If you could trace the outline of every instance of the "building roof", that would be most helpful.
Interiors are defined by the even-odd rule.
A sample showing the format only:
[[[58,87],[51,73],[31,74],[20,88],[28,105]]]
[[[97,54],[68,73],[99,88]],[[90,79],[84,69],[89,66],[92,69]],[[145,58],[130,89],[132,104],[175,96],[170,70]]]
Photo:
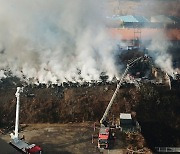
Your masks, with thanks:
[[[138,21],[135,17],[131,15],[126,15],[128,16],[121,16],[119,17],[121,21],[122,20],[124,22],[138,22]]]
[[[180,23],[180,17],[174,16],[167,16],[176,23]]]
[[[131,114],[127,113],[120,113],[120,119],[126,119],[131,120],[132,119]]]
[[[152,16],[151,18],[151,22],[155,22],[164,23],[173,23],[174,21],[170,18],[169,17],[169,16],[162,15],[158,15],[156,16]]]
[[[160,15],[152,16],[150,20],[149,20],[143,16],[133,15],[119,16],[121,15],[115,15],[111,16],[108,16],[105,18],[110,19],[117,21],[120,21],[126,23],[145,23],[150,22],[155,23],[153,22],[162,23],[179,23],[180,21],[180,17],[176,16],[172,16]]]
[[[135,15],[137,16],[127,15],[125,16],[120,16],[119,19],[124,22],[127,22],[134,23],[132,22],[137,23],[137,22],[144,23],[149,22],[148,19],[144,18],[146,17],[140,16]]]
[[[142,22],[141,23],[149,22],[149,20],[142,16],[139,16],[135,15],[137,16],[130,15],[122,16],[116,15],[111,16],[113,17],[107,17],[108,19],[119,20],[123,22],[132,23]]]
[[[135,20],[138,20],[138,22],[144,22],[142,23],[149,22],[149,20],[142,16],[133,16],[137,19]]]

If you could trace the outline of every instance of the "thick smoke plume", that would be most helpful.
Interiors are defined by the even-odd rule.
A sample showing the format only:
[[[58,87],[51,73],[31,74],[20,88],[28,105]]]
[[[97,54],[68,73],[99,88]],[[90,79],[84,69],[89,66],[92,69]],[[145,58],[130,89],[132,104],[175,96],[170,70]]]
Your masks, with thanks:
[[[172,55],[171,55],[167,52],[169,47],[171,46],[171,44],[168,40],[165,34],[165,32],[161,31],[160,31],[154,36],[153,36],[152,40],[150,44],[149,46],[148,44],[148,49],[149,53],[152,57],[154,60],[155,64],[161,68],[162,70],[166,72],[170,75],[172,75],[174,71],[173,65],[172,62]]]
[[[173,72],[179,71],[179,69],[178,68],[174,69],[173,66],[173,60],[172,56],[170,52],[168,52],[169,48],[171,48],[172,44],[170,41],[170,37],[169,39],[167,35],[166,36],[168,29],[164,28],[160,28],[162,29],[160,30],[152,36],[152,39],[150,44],[146,45],[149,51],[149,53],[153,58],[154,61],[157,66],[170,75],[173,75]],[[176,16],[179,15],[180,6],[179,5],[178,6],[179,2],[178,0],[165,0],[167,1],[159,0],[150,0],[152,1],[146,0],[140,0],[140,2],[139,4],[134,11],[134,13],[138,15],[142,15],[146,17],[151,21],[151,17],[158,15],[163,15],[167,16],[172,15]],[[165,20],[164,27],[166,27],[168,23],[167,24]],[[157,22],[161,22],[159,21],[157,20]]]
[[[109,0],[109,5],[111,5],[113,9],[112,13],[120,15],[138,15],[146,17],[148,19],[153,21],[153,17],[161,15],[170,16],[179,16],[180,9],[179,0],[126,0],[128,1],[122,0]],[[168,51],[172,45],[169,38],[166,36],[168,29],[161,27],[162,28],[159,27],[158,33],[150,34],[148,40],[151,40],[151,44],[143,43],[147,41],[147,38],[142,38],[143,46],[144,46],[149,49],[149,55],[154,58],[153,59],[156,65],[166,72],[170,75],[174,74],[172,73],[180,70],[176,69],[175,71],[173,67],[172,56],[170,52],[168,52]],[[165,23],[167,25],[170,19],[168,21],[167,17],[160,16],[161,18],[162,19],[157,19],[156,24],[159,22],[159,23],[164,20],[163,26],[166,27]],[[143,23],[145,27],[146,26],[149,27],[149,23]],[[148,30],[149,28],[145,30],[149,31]],[[143,29],[142,32],[143,34]]]
[[[33,0],[29,1],[19,0],[0,0],[1,9],[0,10],[0,57],[0,77],[6,77],[2,70],[11,71],[13,75],[30,82],[51,83],[60,83],[66,81],[95,80],[99,79],[100,72],[105,72],[111,78],[118,75],[115,64],[114,57],[116,53],[114,49],[114,45],[113,43],[106,33],[104,28],[103,13],[101,3],[101,1],[91,0],[72,0],[74,1],[66,0]]]

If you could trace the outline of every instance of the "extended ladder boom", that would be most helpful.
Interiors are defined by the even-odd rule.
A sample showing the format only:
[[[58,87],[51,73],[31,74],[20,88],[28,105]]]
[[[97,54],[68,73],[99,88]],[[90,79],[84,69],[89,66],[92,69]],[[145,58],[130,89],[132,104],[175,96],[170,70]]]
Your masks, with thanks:
[[[19,121],[19,112],[20,104],[19,106],[20,102],[20,94],[23,90],[23,88],[21,87],[17,87],[17,91],[16,91],[15,95],[17,99],[16,108],[16,114],[15,127],[15,131],[14,132],[16,133],[12,134],[13,133],[10,134],[12,139],[18,140],[16,139],[18,139],[18,135]]]
[[[124,79],[127,74],[128,71],[130,67],[134,65],[134,63],[142,58],[143,57],[140,57],[134,60],[128,64],[127,65],[127,66],[120,80],[114,93],[107,107],[101,120],[100,121],[101,125],[105,120],[106,122],[106,118],[112,105],[117,94],[122,83]]]

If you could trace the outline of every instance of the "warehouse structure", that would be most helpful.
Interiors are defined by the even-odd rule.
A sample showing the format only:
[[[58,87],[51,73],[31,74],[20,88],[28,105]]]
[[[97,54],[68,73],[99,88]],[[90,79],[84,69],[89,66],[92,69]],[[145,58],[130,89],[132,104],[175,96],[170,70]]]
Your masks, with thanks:
[[[156,16],[152,16],[150,20],[150,23],[151,27],[158,28],[163,28],[161,27],[168,28],[180,28],[180,18],[175,16],[168,16],[162,15],[158,15]]]
[[[148,17],[148,18],[143,16],[131,15],[122,16],[116,15],[111,16],[113,17],[107,17],[107,22],[108,26],[115,28],[179,28],[180,26],[180,18],[175,16],[170,16],[160,15]]]
[[[149,20],[142,16],[136,16],[128,15],[126,16],[120,16],[119,19],[121,20],[123,28],[127,27],[130,28],[139,27],[143,27],[149,23]]]

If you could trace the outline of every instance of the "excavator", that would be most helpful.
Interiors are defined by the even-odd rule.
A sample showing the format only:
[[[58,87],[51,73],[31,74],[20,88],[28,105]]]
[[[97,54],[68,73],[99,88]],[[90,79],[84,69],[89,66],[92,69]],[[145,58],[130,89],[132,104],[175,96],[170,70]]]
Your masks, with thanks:
[[[103,115],[103,116],[100,121],[100,128],[98,138],[98,148],[101,149],[109,149],[111,144],[110,142],[114,139],[114,135],[116,135],[112,131],[111,127],[108,121],[107,122],[107,117],[112,105],[117,94],[121,86],[123,81],[127,74],[129,69],[138,61],[142,59],[144,57],[140,56],[142,57],[139,57],[134,60],[132,60],[128,63],[126,68],[118,84],[117,83],[117,87],[107,107]]]
[[[23,139],[25,138],[19,138],[18,130],[19,124],[19,112],[20,104],[19,106],[20,102],[20,94],[23,90],[23,88],[19,87],[17,87],[17,89],[16,94],[15,94],[17,98],[16,109],[16,114],[15,129],[14,134],[12,133],[10,134],[11,138],[11,141],[9,143],[11,146],[20,152],[24,154],[42,154],[42,148],[39,146],[34,144],[30,144]]]

